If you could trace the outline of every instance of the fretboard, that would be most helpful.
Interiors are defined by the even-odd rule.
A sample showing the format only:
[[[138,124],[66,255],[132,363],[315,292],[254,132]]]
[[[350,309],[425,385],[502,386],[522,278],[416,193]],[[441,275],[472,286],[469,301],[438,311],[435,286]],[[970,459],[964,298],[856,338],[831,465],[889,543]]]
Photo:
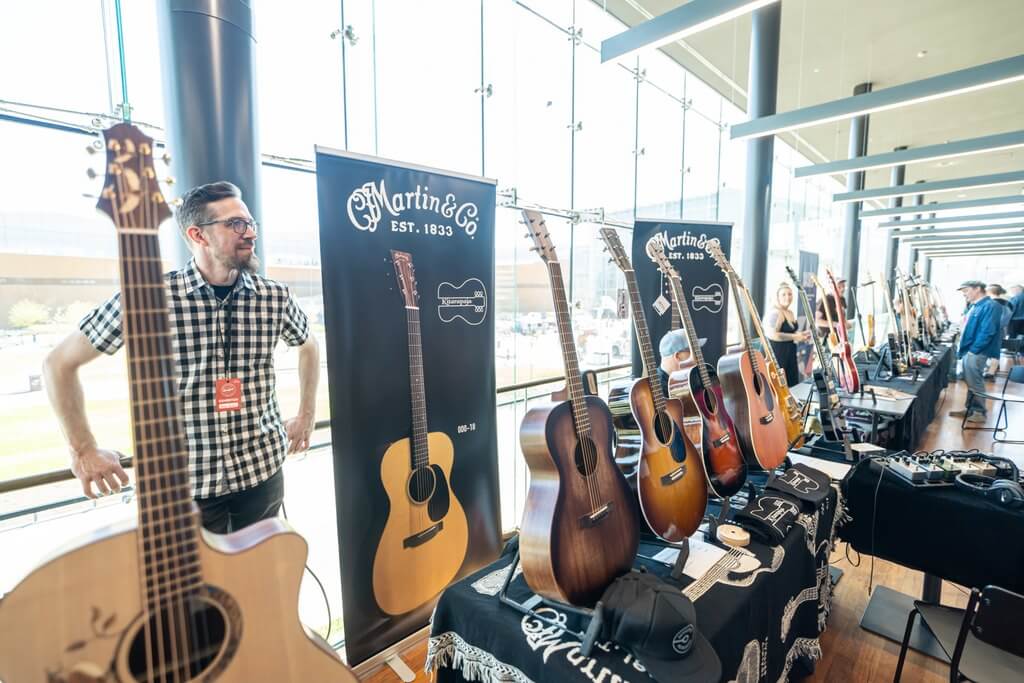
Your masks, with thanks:
[[[413,443],[411,467],[414,469],[429,465],[428,442],[428,434],[421,338],[419,311],[417,307],[406,306],[407,319],[412,417]]]
[[[654,353],[646,320],[645,313],[639,293],[635,272],[631,270],[623,270],[630,297],[632,315],[645,370],[645,374],[648,380],[656,409],[660,412],[664,411],[666,401],[657,371],[659,364]]]
[[[557,260],[549,260],[547,264],[566,375],[566,381],[572,406],[577,435],[581,439],[590,432],[590,426],[578,361],[577,353],[560,265]]]
[[[122,289],[121,308],[123,331],[128,353],[128,368],[140,533],[140,560],[145,576],[147,601],[152,608],[196,591],[201,583],[197,537],[177,390],[177,380],[157,234],[155,229],[152,234],[121,232],[119,238]]]
[[[676,306],[679,310],[690,348],[691,355],[695,362],[703,383],[706,387],[712,385],[706,366],[696,330],[690,314],[688,303],[683,292],[682,283],[677,273],[669,276]]]
[[[670,305],[671,317],[670,330],[673,331],[678,330],[682,328],[682,321],[678,307],[674,303]],[[674,298],[674,296],[670,292],[670,297]]]
[[[740,331],[743,344],[750,360],[751,366],[754,372],[758,372],[758,363],[744,318],[742,299],[740,295],[739,286],[732,274],[726,273],[736,304],[736,309],[738,320],[738,326]],[[752,310],[749,314],[753,317],[754,314]]]

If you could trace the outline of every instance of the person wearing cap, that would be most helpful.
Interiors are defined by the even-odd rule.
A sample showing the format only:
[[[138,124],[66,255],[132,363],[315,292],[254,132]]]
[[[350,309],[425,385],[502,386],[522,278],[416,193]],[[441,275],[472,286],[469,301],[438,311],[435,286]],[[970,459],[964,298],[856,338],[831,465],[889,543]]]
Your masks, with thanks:
[[[969,422],[984,423],[987,418],[987,408],[985,400],[979,396],[986,390],[983,376],[987,359],[999,357],[1001,341],[1000,337],[1001,307],[986,295],[984,282],[969,279],[958,288],[970,306],[970,311],[962,331],[958,351],[958,358],[962,359],[964,377],[969,390],[965,409],[950,412],[948,416],[964,418]]]
[[[1010,287],[1010,292],[1011,319],[1007,331],[1007,337],[1014,338],[1024,334],[1024,286],[1017,284]]]
[[[986,291],[993,302],[1000,306],[1001,321],[999,335],[1000,340],[1006,337],[1009,322],[1012,316],[1012,308],[1010,302],[1005,296],[1008,292],[999,284],[990,284],[986,287]],[[984,377],[986,379],[994,379],[999,366],[999,357],[988,360]]]
[[[815,326],[821,338],[828,338],[830,330],[828,321],[830,316],[835,325],[839,325],[838,314],[838,310],[835,297],[830,293],[826,293],[822,298],[818,300],[815,313]],[[846,279],[839,279],[836,284],[840,296],[845,299],[846,289]],[[847,330],[852,329],[853,325],[853,321],[846,321]],[[825,306],[828,305],[828,315],[826,315]]]
[[[766,313],[763,323],[764,330],[789,387],[795,386],[801,382],[798,364],[797,343],[810,340],[811,330],[799,330],[797,316],[790,308],[794,299],[793,289],[786,283],[782,283],[777,287],[775,304]]]
[[[659,350],[661,357],[661,365],[657,371],[665,394],[668,395],[668,381],[671,374],[688,366],[691,356],[689,341],[684,330],[671,330],[663,336],[659,344]],[[698,343],[702,349],[706,342],[706,338],[700,338]]]

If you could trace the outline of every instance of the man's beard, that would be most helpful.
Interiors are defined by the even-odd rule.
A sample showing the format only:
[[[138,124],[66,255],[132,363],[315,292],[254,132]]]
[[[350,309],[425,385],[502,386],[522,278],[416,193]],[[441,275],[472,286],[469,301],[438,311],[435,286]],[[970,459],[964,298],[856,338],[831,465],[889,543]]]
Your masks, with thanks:
[[[257,273],[260,269],[261,263],[253,249],[244,256],[239,255],[237,251],[229,255],[218,255],[217,260],[225,266],[233,270],[241,272]]]

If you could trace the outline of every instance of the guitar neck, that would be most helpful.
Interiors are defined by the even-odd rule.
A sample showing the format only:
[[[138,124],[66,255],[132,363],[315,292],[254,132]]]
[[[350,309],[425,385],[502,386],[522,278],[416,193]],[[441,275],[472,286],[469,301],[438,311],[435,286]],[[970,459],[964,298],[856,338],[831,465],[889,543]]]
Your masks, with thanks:
[[[429,465],[427,415],[426,410],[424,372],[423,367],[419,307],[406,306],[408,334],[409,366],[413,442],[411,467],[415,469]]]
[[[735,302],[739,328],[744,348],[751,362],[751,366],[756,372],[758,368],[758,363],[754,352],[754,348],[744,320],[744,314],[742,300],[740,293],[740,285],[737,281],[735,274],[730,271],[726,273]],[[751,317],[753,317],[753,312],[751,311]]]
[[[570,397],[577,434],[579,438],[591,432],[585,398],[567,300],[560,265],[557,260],[552,259],[547,262],[548,271],[566,375],[566,382]]]
[[[755,330],[761,342],[767,360],[778,369],[779,365],[774,353],[774,350],[766,337],[755,306],[748,289],[743,284],[742,289],[745,299],[751,312],[751,315]]]
[[[691,315],[687,300],[684,295],[681,280],[676,272],[669,275],[674,300],[679,311],[689,344],[691,355],[694,360],[704,386],[711,386],[711,381],[706,366],[699,340]]]
[[[673,303],[670,307],[671,319],[670,326],[670,330],[673,331],[681,329],[683,325],[681,316],[679,311],[679,307]],[[670,295],[674,300],[674,295],[672,295],[670,290]]]
[[[645,371],[652,393],[656,409],[660,412],[664,410],[666,401],[657,372],[659,364],[654,353],[646,320],[645,313],[641,300],[634,270],[623,270],[630,297],[632,315],[637,336],[638,343],[644,363]]]
[[[165,289],[157,233],[155,229],[150,234],[142,231],[119,232],[122,288],[121,305],[122,324],[128,357],[128,372],[140,531],[142,535],[140,559],[145,575],[147,599],[151,607],[170,598],[195,592],[201,584],[198,553],[198,538],[193,514],[185,442],[182,431],[177,392],[177,379],[170,333]]]

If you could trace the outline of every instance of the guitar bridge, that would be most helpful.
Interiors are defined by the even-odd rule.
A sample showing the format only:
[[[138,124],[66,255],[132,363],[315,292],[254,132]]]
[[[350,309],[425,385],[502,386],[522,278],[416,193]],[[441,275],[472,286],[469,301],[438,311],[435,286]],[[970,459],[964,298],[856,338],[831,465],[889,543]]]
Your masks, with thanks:
[[[686,472],[686,465],[682,465],[671,472],[665,475],[661,479],[661,485],[666,486],[672,485],[684,476]]]
[[[605,518],[611,511],[613,506],[613,502],[609,502],[592,512],[581,517],[579,521],[581,528],[591,528],[597,526],[603,518]]]
[[[765,425],[771,423],[774,419],[774,415],[772,412],[761,417],[759,420],[760,423]]]
[[[430,540],[440,532],[443,528],[443,520],[422,531],[403,540],[403,548],[414,548],[422,545]]]
[[[713,447],[719,447],[729,442],[731,438],[729,433],[725,431],[722,436],[712,442]]]

